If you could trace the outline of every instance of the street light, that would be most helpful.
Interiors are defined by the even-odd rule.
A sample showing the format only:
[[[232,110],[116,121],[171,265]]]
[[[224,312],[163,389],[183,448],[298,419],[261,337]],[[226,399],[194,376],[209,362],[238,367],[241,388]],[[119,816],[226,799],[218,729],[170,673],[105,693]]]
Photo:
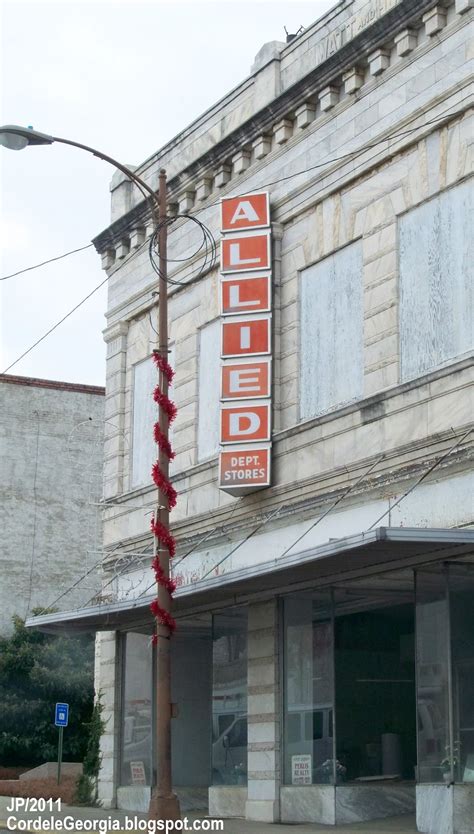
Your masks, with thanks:
[[[20,150],[30,145],[49,145],[55,142],[72,146],[86,151],[115,167],[136,185],[144,197],[149,199],[155,227],[158,231],[159,265],[159,298],[158,313],[159,353],[163,360],[168,360],[168,307],[167,282],[167,211],[166,172],[160,169],[158,196],[147,183],[131,170],[113,158],[89,146],[70,140],[43,134],[30,127],[7,125],[0,128],[0,144],[12,150]],[[180,809],[177,797],[172,791],[171,762],[171,681],[170,632],[168,627],[157,622],[157,678],[154,685],[156,725],[156,758],[149,810],[149,818],[176,820],[180,818]],[[169,532],[169,516],[167,495],[159,487],[155,516]],[[159,606],[170,615],[172,601],[169,591],[162,584],[156,583]],[[169,425],[167,413],[160,407],[159,414],[159,427],[163,436],[169,440]],[[169,554],[166,548],[160,549],[160,562],[165,578],[169,579]],[[169,460],[161,446],[159,452],[159,466],[167,480],[169,476]],[[168,397],[168,379],[164,371],[160,371],[160,387],[163,394]]]

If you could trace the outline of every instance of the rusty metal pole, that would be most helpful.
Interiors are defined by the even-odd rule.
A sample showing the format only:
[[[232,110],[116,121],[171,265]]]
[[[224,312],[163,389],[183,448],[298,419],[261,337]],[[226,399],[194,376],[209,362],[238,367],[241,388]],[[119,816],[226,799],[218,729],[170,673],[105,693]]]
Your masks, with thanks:
[[[155,742],[153,776],[153,781],[148,815],[150,819],[176,820],[181,818],[178,798],[172,791],[171,756],[171,717],[172,719],[170,633],[168,628],[157,623],[157,647],[156,677],[154,681],[155,727]],[[168,360],[168,297],[167,274],[167,227],[165,222],[167,215],[166,171],[160,168],[159,179],[159,294],[158,317],[159,349],[161,356]],[[167,496],[159,489],[155,516],[169,531],[169,513]],[[172,605],[171,597],[167,589],[158,583],[157,588],[158,602],[165,611],[170,613]],[[155,548],[159,548],[159,558],[166,578],[169,578],[169,554],[166,547],[160,547],[155,537]],[[159,467],[167,480],[169,476],[169,460],[164,451],[159,448]],[[169,421],[165,410],[161,408],[159,414],[160,431],[169,438]],[[168,379],[161,370],[159,384],[164,395],[168,397]]]

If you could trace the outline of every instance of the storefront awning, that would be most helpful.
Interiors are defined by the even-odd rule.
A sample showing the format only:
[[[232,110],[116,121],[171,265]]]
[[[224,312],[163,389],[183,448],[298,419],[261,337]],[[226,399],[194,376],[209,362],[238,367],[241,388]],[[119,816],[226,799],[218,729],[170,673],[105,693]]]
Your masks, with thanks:
[[[178,589],[174,597],[174,615],[178,617],[271,597],[275,594],[294,591],[317,582],[319,586],[336,581],[455,558],[462,559],[474,553],[474,529],[380,528],[328,542],[311,549],[195,582]],[[142,597],[28,618],[26,627],[52,633],[124,629],[142,626],[153,621],[148,607],[155,594],[150,594]]]

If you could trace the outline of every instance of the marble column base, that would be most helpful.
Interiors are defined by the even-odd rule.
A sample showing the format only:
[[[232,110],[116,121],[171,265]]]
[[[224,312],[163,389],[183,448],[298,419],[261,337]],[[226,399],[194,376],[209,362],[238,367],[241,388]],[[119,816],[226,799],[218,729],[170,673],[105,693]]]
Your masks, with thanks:
[[[227,818],[236,817],[245,818],[247,795],[247,787],[235,786],[213,786],[209,788],[209,817]]]
[[[328,785],[310,785],[302,787],[293,786],[281,787],[280,795],[281,823],[316,823],[330,825],[335,825],[335,787]]]
[[[416,785],[416,817],[418,830],[424,834],[474,834],[474,784],[457,785],[447,787],[441,784]]]
[[[260,822],[274,823],[279,821],[279,803],[275,800],[247,800],[246,804],[245,815],[246,820]]]
[[[415,813],[415,785],[391,783],[389,784],[365,785],[344,785],[336,787],[336,807],[335,814],[337,825],[355,823],[401,815]]]

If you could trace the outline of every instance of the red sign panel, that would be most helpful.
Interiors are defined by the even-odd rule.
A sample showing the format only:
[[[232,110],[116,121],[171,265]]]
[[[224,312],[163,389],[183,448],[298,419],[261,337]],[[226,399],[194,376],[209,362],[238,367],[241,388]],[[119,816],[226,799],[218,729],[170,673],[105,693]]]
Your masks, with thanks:
[[[222,357],[266,354],[270,353],[271,346],[270,339],[270,317],[252,319],[223,321],[222,328]]]
[[[221,228],[223,232],[229,232],[241,229],[260,228],[269,226],[269,201],[267,192],[262,192],[237,197],[223,198],[221,204]]]
[[[270,274],[247,277],[239,275],[225,280],[223,278],[220,283],[221,295],[221,311],[223,315],[252,312],[262,312],[270,310]]]
[[[270,485],[270,447],[256,448],[235,449],[221,452],[220,457],[220,470],[219,477],[220,487],[232,493],[234,488],[239,495],[243,488],[256,488]]]
[[[263,404],[255,404],[249,403],[245,405],[226,406],[221,411],[221,428],[220,439],[222,444],[233,443],[266,441],[270,439],[270,408],[269,403]]]
[[[258,358],[271,353],[271,242],[269,200],[268,193],[255,193],[236,197],[224,198],[221,202],[222,231],[221,250],[220,306],[222,317],[221,354],[223,361],[221,369],[220,459],[219,487],[231,495],[242,495],[270,485],[271,443],[271,360]]]
[[[270,243],[270,231],[265,232],[258,232],[236,235],[229,235],[221,240],[221,272],[229,272],[269,269],[271,264]]]
[[[233,399],[270,397],[271,390],[270,385],[270,360],[248,363],[236,363],[223,365],[221,371],[221,398],[224,400]]]

